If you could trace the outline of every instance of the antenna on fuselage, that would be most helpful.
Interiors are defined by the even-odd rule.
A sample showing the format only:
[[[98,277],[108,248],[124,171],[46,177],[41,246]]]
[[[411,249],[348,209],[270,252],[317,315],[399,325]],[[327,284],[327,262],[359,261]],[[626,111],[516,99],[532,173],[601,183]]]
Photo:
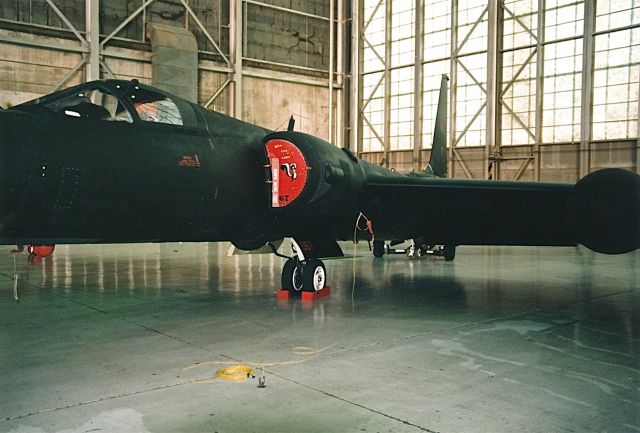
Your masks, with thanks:
[[[120,98],[121,97],[125,97],[129,96],[129,93],[133,87],[136,93],[138,89],[139,91],[139,80],[133,78],[124,89],[122,89]]]
[[[292,115],[289,120],[288,123],[287,131],[293,131],[294,129],[295,123],[295,119],[293,115]]]

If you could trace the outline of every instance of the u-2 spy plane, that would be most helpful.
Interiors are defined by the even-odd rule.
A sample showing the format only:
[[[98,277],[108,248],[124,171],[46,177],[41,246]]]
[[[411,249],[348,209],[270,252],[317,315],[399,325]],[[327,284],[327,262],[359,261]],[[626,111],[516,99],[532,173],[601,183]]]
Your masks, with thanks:
[[[385,239],[422,239],[430,245],[501,245],[574,246],[580,243],[599,253],[618,254],[636,250],[640,245],[640,175],[616,168],[593,172],[574,184],[451,179],[446,177],[446,83],[441,90],[432,156],[425,172],[405,175],[366,162],[319,138],[293,130],[271,131],[209,110],[138,81],[106,80],[82,84],[0,112],[0,244],[34,245],[198,241],[231,241],[238,249],[253,250],[285,237],[292,237],[296,254],[285,262],[282,273],[282,287],[292,291],[318,291],[326,285],[326,271],[320,258],[341,253],[336,240],[351,240],[355,229],[361,229],[360,239],[374,240],[374,254],[379,256]]]

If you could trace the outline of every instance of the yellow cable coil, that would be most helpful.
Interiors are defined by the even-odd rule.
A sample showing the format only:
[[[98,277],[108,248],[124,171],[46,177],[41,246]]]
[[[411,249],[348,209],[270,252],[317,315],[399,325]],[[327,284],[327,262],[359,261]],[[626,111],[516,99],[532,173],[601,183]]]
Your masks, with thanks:
[[[218,378],[229,381],[243,381],[248,379],[254,376],[254,369],[248,366],[244,365],[234,365],[219,369],[215,374],[215,377]]]

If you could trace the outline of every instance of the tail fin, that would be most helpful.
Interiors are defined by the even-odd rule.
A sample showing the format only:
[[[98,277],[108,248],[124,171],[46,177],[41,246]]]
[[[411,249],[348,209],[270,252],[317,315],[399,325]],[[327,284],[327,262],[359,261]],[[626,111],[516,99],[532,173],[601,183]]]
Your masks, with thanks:
[[[429,162],[427,166],[426,171],[438,177],[447,177],[447,164],[448,162],[447,153],[447,83],[450,78],[444,73],[442,76],[435,125],[431,154]]]

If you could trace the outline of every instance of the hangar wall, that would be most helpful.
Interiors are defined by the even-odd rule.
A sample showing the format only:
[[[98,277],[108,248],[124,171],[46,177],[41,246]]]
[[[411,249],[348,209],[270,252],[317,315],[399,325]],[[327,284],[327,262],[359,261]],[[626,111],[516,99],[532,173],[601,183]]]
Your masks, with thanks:
[[[198,102],[213,109],[268,128],[285,128],[290,115],[295,117],[297,130],[328,138],[330,125],[335,139],[344,136],[344,122],[335,119],[344,95],[341,84],[343,76],[335,59],[343,55],[342,49],[338,49],[339,38],[330,37],[330,2],[322,0],[299,1],[281,0],[185,0],[165,1],[25,0],[0,3],[0,105],[5,107],[26,101],[58,89],[69,87],[96,77],[90,69],[98,69],[100,78],[137,78],[142,82],[154,84],[148,23],[185,28],[193,33],[198,45]],[[334,16],[333,35],[343,35],[343,26],[336,24],[339,14]],[[91,40],[91,25],[100,29],[97,43]],[[334,82],[331,104],[335,109],[329,110],[329,77]],[[331,64],[335,73],[328,73]]]
[[[0,106],[15,104],[92,78],[92,69],[99,69],[99,77],[137,78],[146,83],[153,83],[151,46],[147,37],[147,23],[184,27],[194,34],[198,45],[198,103],[268,128],[283,127],[293,114],[298,129],[327,139],[331,130],[334,143],[356,149],[364,159],[403,171],[420,169],[428,159],[439,75],[447,72],[451,77],[449,123],[451,174],[456,177],[573,181],[596,168],[616,167],[640,171],[637,124],[640,59],[640,4],[618,10],[603,0],[550,3],[520,0],[482,4],[459,0],[174,0],[168,1],[18,0],[0,3]],[[100,36],[96,44],[89,35],[96,15]],[[617,106],[624,106],[622,120],[628,128],[620,135]],[[546,131],[568,130],[568,137]],[[628,75],[620,83],[620,71]],[[559,113],[569,113],[566,122]]]

